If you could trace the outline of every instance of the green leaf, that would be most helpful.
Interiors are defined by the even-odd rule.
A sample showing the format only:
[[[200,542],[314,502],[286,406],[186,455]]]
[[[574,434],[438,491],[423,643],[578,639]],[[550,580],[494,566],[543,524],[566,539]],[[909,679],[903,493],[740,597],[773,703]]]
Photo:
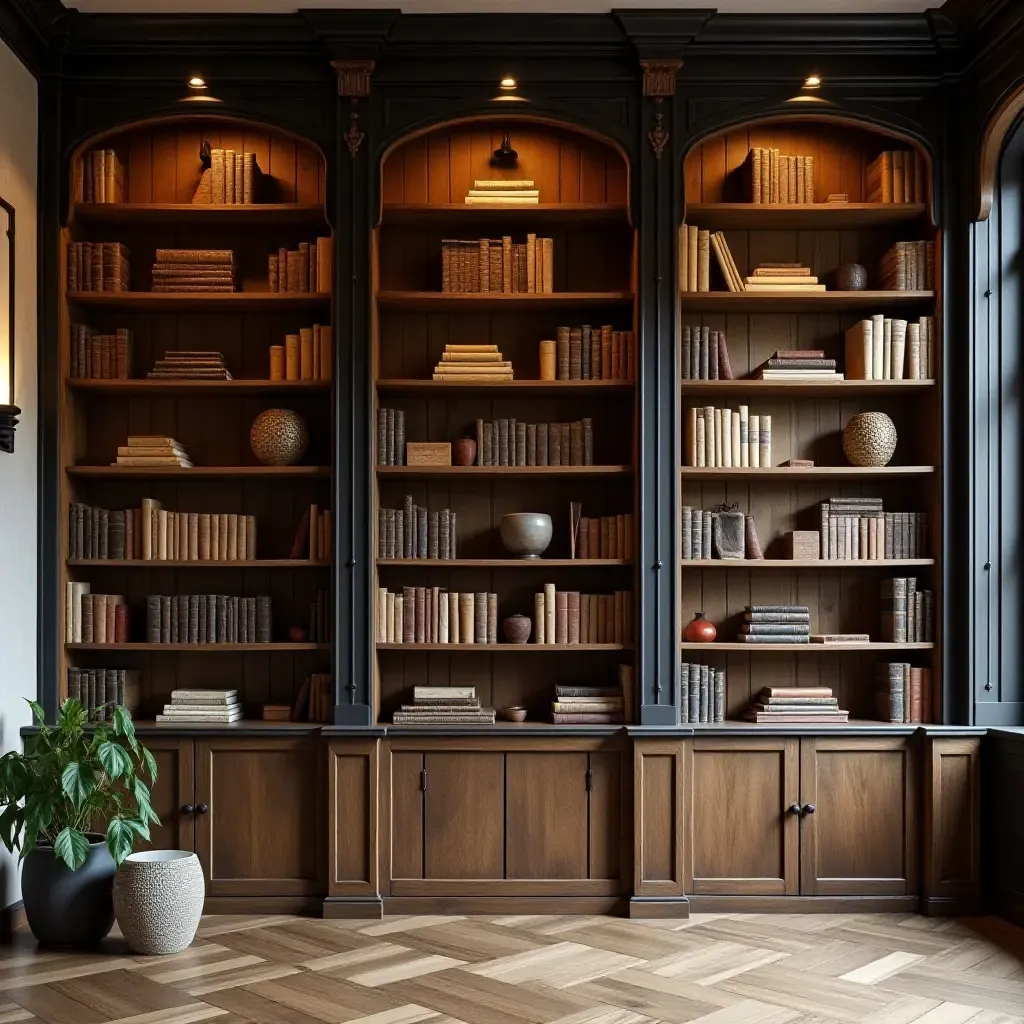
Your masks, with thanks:
[[[116,742],[109,739],[100,743],[95,753],[107,775],[112,779],[117,779],[123,774],[132,774],[133,768],[130,756],[126,750]]]
[[[70,799],[76,810],[80,810],[82,806],[96,787],[96,781],[95,774],[92,769],[73,760],[65,768],[62,775],[62,786],[64,794]]]
[[[7,806],[0,818],[0,837],[8,851],[13,852],[15,844],[20,833],[24,815],[22,809],[17,805],[12,803]]]
[[[45,714],[41,706],[35,701],[27,700],[27,702],[31,708],[35,724],[40,727],[45,727]]]
[[[120,865],[125,858],[131,853],[134,841],[135,831],[128,820],[120,817],[114,817],[110,822],[107,829],[107,845],[115,864]]]
[[[138,752],[139,746],[136,738],[134,726],[128,709],[121,705],[117,705],[114,709],[113,716],[114,730],[117,735],[124,737],[133,751]]]
[[[157,782],[157,763],[152,753],[147,748],[143,747],[142,753],[152,783]]]
[[[124,819],[128,826],[140,836],[147,840],[151,839],[150,829],[146,821],[135,818]]]
[[[81,831],[66,826],[57,836],[54,845],[56,855],[61,858],[70,869],[74,871],[81,867],[86,861],[89,851],[89,844],[85,836]]]

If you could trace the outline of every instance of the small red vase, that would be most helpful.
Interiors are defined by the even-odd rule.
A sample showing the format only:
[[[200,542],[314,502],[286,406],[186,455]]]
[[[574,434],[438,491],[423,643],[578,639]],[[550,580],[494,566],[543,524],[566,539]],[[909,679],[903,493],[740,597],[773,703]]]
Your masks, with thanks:
[[[684,637],[687,642],[696,643],[711,643],[716,639],[717,633],[716,627],[705,617],[703,612],[697,611],[693,619],[684,628]]]
[[[471,438],[460,438],[453,442],[452,449],[452,456],[454,464],[458,466],[470,466],[474,464],[477,452],[477,444],[475,439]]]

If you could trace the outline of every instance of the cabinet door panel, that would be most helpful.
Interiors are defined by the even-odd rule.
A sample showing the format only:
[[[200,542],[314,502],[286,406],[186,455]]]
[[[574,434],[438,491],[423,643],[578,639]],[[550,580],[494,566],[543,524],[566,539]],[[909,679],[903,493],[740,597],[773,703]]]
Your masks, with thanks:
[[[506,876],[511,879],[582,879],[587,877],[588,837],[587,753],[555,753],[509,752],[506,758],[507,830],[506,835]]]
[[[391,756],[391,821],[390,825],[391,879],[422,879],[424,875],[424,793],[421,787],[422,770],[424,766],[424,754],[418,751],[392,751]]]
[[[622,758],[618,752],[591,752],[590,757],[590,767],[592,775],[592,786],[590,794],[590,832],[589,877],[593,879],[621,879],[623,829],[622,824]]]
[[[194,850],[195,814],[184,810],[185,806],[195,804],[194,741],[165,737],[143,737],[142,742],[153,754],[157,764],[157,779],[151,790],[152,807],[160,819],[160,825],[150,825],[151,841],[137,840],[134,850],[169,849]]]
[[[913,895],[916,891],[916,818],[917,814],[915,749],[911,741],[903,737],[802,739],[801,743],[801,803],[814,805],[814,814],[806,813],[801,818],[801,893],[805,895]]]
[[[425,877],[431,879],[502,879],[504,872],[504,756],[501,752],[431,752],[424,755],[424,766],[427,772],[424,802],[424,827]]]
[[[323,757],[318,742],[304,738],[258,739],[220,739],[197,744],[197,801],[208,806],[206,814],[197,814],[197,847],[207,875],[209,895],[285,896],[315,894],[322,891],[325,860],[324,842]]]
[[[688,840],[693,894],[788,895],[798,892],[798,817],[787,810],[798,798],[799,762],[798,741],[783,739],[694,740],[692,810]]]

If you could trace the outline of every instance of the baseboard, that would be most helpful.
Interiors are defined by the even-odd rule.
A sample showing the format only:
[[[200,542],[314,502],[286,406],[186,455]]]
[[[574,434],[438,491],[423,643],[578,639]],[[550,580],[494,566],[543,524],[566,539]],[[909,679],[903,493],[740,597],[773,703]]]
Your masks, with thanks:
[[[973,897],[926,897],[921,898],[921,913],[927,916],[936,917],[978,916],[982,913],[980,899]]]
[[[694,895],[689,897],[690,913],[719,912],[742,913],[918,913],[921,903],[919,896],[895,896],[889,897],[867,896],[730,896]]]
[[[384,911],[383,900],[378,896],[370,897],[329,897],[323,900],[322,907],[322,916],[326,919],[379,919],[383,917]]]
[[[385,897],[384,902],[384,913],[389,915],[448,914],[506,915],[511,914],[558,915],[568,914],[587,915],[626,915],[629,901],[624,897],[548,897],[512,896],[506,897]]]
[[[690,914],[690,900],[685,897],[644,897],[632,896],[629,901],[628,915],[632,919],[687,919]]]
[[[261,915],[288,915],[319,916],[321,911],[322,897],[309,896],[261,897],[248,896],[226,897],[209,897],[205,898],[204,915],[244,915],[248,914]]]
[[[14,932],[28,927],[23,902],[20,900],[5,908],[0,915],[0,943],[9,943],[12,939]]]

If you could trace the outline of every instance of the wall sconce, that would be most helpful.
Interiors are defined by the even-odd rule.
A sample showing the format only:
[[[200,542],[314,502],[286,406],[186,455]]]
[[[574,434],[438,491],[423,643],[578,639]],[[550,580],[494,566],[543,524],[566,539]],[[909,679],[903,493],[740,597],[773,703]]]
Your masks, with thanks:
[[[15,369],[15,209],[0,196],[0,205],[6,216],[6,242],[0,245],[0,452],[13,453],[17,418],[21,411],[14,403]],[[6,359],[6,373],[2,362]]]

